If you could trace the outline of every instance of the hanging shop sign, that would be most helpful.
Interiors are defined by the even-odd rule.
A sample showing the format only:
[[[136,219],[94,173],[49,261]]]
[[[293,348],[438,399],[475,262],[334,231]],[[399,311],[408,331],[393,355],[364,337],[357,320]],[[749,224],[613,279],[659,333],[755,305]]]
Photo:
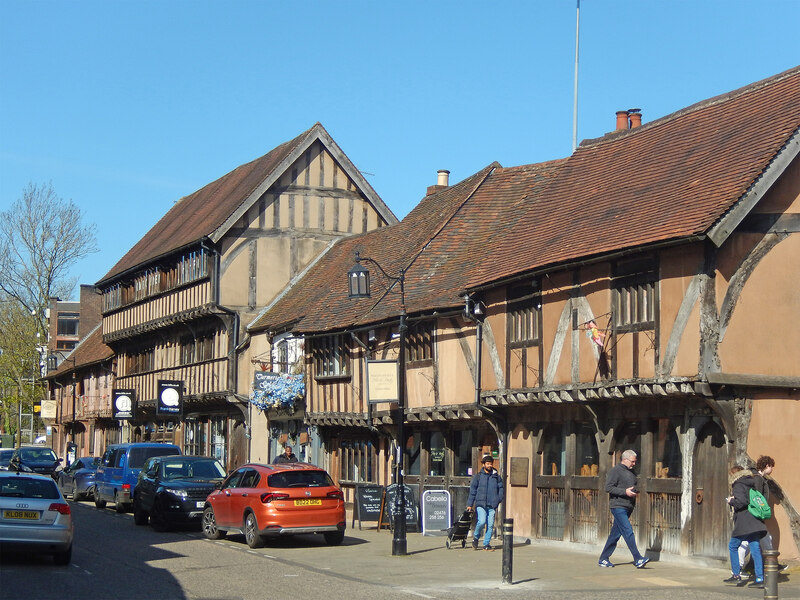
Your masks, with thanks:
[[[181,380],[158,380],[158,397],[156,407],[156,416],[181,418],[183,411],[183,398],[184,382]]]
[[[133,419],[134,406],[135,402],[135,389],[112,389],[112,418],[118,420],[129,420]]]

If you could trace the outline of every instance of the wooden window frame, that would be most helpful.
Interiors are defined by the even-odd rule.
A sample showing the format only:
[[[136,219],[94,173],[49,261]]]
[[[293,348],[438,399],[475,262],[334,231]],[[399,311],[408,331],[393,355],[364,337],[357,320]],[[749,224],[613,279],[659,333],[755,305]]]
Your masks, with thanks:
[[[346,378],[350,376],[349,361],[349,350],[344,334],[337,334],[314,339],[313,357],[315,374],[315,379],[329,379]]]
[[[541,319],[541,285],[539,279],[535,279],[523,285],[507,288],[507,327],[508,345],[512,348],[521,348],[541,345],[541,330],[542,326]]]
[[[615,276],[613,280],[613,321],[615,330],[621,332],[648,330],[655,328],[658,269],[656,260],[652,257],[645,257],[623,262],[617,264]]]

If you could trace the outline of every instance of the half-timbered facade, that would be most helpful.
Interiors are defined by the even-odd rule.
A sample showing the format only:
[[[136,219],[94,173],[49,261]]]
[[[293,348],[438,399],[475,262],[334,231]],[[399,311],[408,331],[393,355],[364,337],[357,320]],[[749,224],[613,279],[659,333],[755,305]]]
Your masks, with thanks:
[[[603,479],[625,448],[637,450],[642,494],[632,520],[641,546],[654,553],[726,559],[728,470],[734,463],[749,466],[763,453],[777,460],[772,484],[776,518],[768,524],[784,559],[797,560],[800,541],[800,481],[794,476],[800,409],[800,344],[791,327],[800,310],[800,226],[800,67],[640,126],[638,113],[621,130],[584,143],[566,160],[514,168],[492,165],[460,183],[427,196],[399,225],[339,242],[291,291],[251,324],[253,338],[289,331],[305,337],[305,366],[308,382],[306,420],[322,430],[329,467],[346,488],[362,481],[389,483],[397,414],[389,403],[368,403],[366,358],[396,357],[399,302],[397,278],[402,275],[409,324],[403,450],[406,481],[420,493],[426,488],[451,489],[456,514],[464,504],[467,484],[481,453],[497,453],[507,484],[506,516],[514,518],[516,536],[593,545],[602,543],[611,525]],[[373,298],[348,299],[344,281],[356,252],[377,261],[386,274],[371,268]]]
[[[248,460],[251,414],[247,393],[254,369],[270,366],[263,355],[250,352],[242,327],[283,290],[338,238],[369,231],[396,222],[396,218],[319,123],[298,137],[279,146],[266,155],[240,167],[181,200],[96,284],[102,294],[103,340],[117,353],[116,389],[128,390],[137,403],[131,422],[130,441],[175,441],[189,453],[214,455],[230,468]],[[175,414],[163,411],[158,392],[168,386],[177,391],[184,405]]]

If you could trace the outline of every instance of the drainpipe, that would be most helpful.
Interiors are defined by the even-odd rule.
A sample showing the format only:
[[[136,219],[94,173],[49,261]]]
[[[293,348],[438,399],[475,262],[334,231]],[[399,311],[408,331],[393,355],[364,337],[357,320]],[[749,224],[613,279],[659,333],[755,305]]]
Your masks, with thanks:
[[[238,394],[238,370],[236,362],[239,339],[240,316],[238,312],[220,304],[219,292],[220,254],[215,248],[207,247],[204,241],[199,245],[213,256],[215,277],[212,302],[216,309],[232,317],[233,321],[232,339],[229,343],[228,360],[229,365],[228,382],[232,396],[236,399],[247,404],[247,411],[242,411],[245,419],[246,435],[248,442],[248,461],[250,457],[251,422],[250,415],[250,403],[248,398]]]

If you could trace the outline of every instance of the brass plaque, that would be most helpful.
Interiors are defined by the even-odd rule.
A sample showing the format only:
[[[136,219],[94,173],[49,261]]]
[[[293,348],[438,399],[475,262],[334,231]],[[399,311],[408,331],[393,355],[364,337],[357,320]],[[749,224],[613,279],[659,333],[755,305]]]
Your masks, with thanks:
[[[529,458],[525,457],[510,457],[510,464],[509,483],[513,486],[528,486],[529,468]]]

